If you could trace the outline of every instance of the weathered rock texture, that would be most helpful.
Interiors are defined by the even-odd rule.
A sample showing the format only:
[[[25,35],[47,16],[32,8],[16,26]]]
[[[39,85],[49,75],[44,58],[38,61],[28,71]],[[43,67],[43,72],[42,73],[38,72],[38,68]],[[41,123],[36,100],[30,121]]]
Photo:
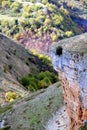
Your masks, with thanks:
[[[70,117],[71,121],[71,123],[70,130],[78,130],[78,128],[84,124],[87,120],[87,33],[77,36],[64,40],[61,41],[53,45],[50,50],[51,55],[52,59],[53,65],[56,71],[58,71],[60,78],[62,82],[63,90],[64,99],[67,111]]]

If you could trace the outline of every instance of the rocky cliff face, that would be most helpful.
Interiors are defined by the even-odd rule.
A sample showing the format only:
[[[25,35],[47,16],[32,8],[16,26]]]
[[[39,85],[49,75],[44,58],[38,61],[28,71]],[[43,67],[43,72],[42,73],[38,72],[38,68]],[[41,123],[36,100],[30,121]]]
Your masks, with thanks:
[[[53,65],[56,71],[58,71],[60,78],[62,82],[63,91],[64,99],[67,111],[70,117],[71,123],[70,130],[76,130],[87,121],[87,33],[74,37],[64,40],[63,40],[52,46],[50,51],[52,59]]]

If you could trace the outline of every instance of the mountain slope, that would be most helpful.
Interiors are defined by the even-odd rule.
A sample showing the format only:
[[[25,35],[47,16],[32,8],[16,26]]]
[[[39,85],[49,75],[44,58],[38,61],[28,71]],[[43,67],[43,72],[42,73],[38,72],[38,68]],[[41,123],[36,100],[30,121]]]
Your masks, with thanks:
[[[79,27],[74,21],[71,17],[71,14],[68,9],[70,7],[66,6],[69,3],[67,2],[63,2],[66,0],[57,0],[59,1],[51,0],[38,0],[12,1],[7,0],[6,2],[2,0],[1,0],[0,11],[0,32],[4,33],[8,36],[9,36],[18,41],[22,44],[28,49],[32,51],[34,49],[39,53],[48,54],[49,52],[49,48],[52,43],[59,40],[79,34],[81,34],[83,31],[82,27]],[[71,9],[73,6],[71,2],[71,4]]]
[[[19,79],[28,74],[30,74],[28,73],[33,70],[35,71],[33,72],[38,71],[37,65],[32,62],[36,60],[36,57],[35,57],[26,50],[20,45],[15,42],[9,38],[2,34],[0,34],[0,104],[3,104],[4,102],[5,97],[5,93],[8,91],[14,91],[23,96],[26,92],[27,93],[23,87],[19,82]]]
[[[52,112],[54,113],[63,106],[63,102],[62,91],[60,87],[59,89],[60,83],[60,82],[57,83],[49,87],[50,88],[40,90],[32,94],[30,92],[26,92],[26,91],[23,87],[19,82],[19,78],[20,79],[31,72],[35,73],[35,71],[41,71],[39,70],[43,67],[38,68],[39,66],[40,65],[36,65],[37,61],[41,63],[37,57],[35,56],[34,56],[26,50],[20,45],[15,42],[4,35],[2,34],[0,34],[0,128],[1,130],[5,128],[2,128],[3,125],[6,125],[6,129],[13,130],[18,130],[18,129],[22,130],[27,129],[25,130],[32,129],[39,129],[43,130],[45,129],[44,124],[45,126],[50,117],[52,117]],[[5,105],[5,93],[9,91],[14,91],[22,96],[21,99],[17,99],[13,102],[9,103]],[[23,125],[21,126],[20,122],[21,120]],[[39,119],[38,117],[39,114]],[[26,123],[26,127],[25,125]]]
[[[24,75],[28,74],[30,70],[30,66],[34,67],[33,66],[35,67],[34,64],[31,63],[29,59],[32,58],[34,58],[34,56],[26,51],[23,47],[19,45],[15,42],[7,37],[1,34],[0,35],[0,76],[2,76],[2,75],[7,79],[8,79],[12,80],[17,81],[18,76],[19,78],[23,76]],[[31,66],[26,65],[29,63],[30,65]]]
[[[53,73],[53,69],[50,61],[49,63],[46,58],[41,58],[37,56],[35,56],[20,45],[6,36],[2,34],[0,34],[0,95],[1,101],[0,99],[0,104],[3,104],[5,98],[6,99],[7,99],[5,94],[10,91],[14,91],[20,95],[22,96],[26,94],[24,93],[29,93],[31,90],[36,91],[36,90],[47,87],[51,84],[57,81],[57,76]],[[27,86],[24,85],[25,84],[27,84]],[[26,90],[25,87],[27,88]],[[29,90],[30,90],[30,91],[26,91]],[[42,79],[41,77],[42,75]],[[49,77],[50,76],[52,77]]]
[[[0,117],[1,124],[2,124],[4,120],[4,123],[7,124],[3,127],[8,127],[9,129],[7,130],[45,130],[46,128],[47,121],[49,121],[49,120],[56,112],[57,111],[64,105],[63,102],[62,90],[60,86],[60,82],[57,83],[44,90],[41,90],[37,92],[32,95],[29,96],[29,95],[21,100],[17,101],[13,105],[11,104],[8,105],[7,110],[8,108],[10,110],[5,113],[4,112],[6,111],[2,112],[2,115]],[[3,108],[2,106],[2,110],[5,110],[6,108]],[[3,117],[3,113],[5,114],[4,115]]]

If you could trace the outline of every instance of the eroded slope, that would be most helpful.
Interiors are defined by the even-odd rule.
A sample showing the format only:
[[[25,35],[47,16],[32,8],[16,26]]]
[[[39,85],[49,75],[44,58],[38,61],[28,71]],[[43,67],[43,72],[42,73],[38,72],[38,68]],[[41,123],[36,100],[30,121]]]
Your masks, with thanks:
[[[0,117],[0,119],[2,122],[4,118],[5,120],[5,124],[11,128],[9,130],[40,130],[45,130],[46,128],[47,121],[63,106],[63,103],[62,90],[60,86],[59,88],[60,84],[59,82],[49,87],[48,89],[39,91],[30,96],[29,95],[23,99],[13,104],[15,105],[11,105],[11,110],[5,114]]]
[[[2,34],[0,34],[0,104],[3,104],[4,103],[4,99],[5,93],[6,92],[10,90],[15,91],[20,94],[24,95],[25,93],[25,91],[22,85],[19,83],[19,79],[26,75],[30,72],[30,71],[35,70],[33,71],[38,70],[36,66],[33,62],[34,59],[35,61],[35,57],[26,50],[20,45],[19,45],[15,42],[4,35]]]

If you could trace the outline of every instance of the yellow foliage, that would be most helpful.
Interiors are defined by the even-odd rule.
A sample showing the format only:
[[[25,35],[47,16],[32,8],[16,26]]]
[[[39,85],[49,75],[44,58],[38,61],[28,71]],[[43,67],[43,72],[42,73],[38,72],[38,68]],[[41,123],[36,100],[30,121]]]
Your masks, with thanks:
[[[57,9],[56,5],[49,3],[47,3],[48,10],[51,12],[53,12]]]
[[[71,31],[66,31],[65,34],[68,38],[69,37],[73,36],[73,32]]]
[[[61,6],[60,10],[67,15],[69,15],[69,11],[62,6]]]
[[[47,56],[45,56],[46,59],[50,61],[51,61],[51,57]]]
[[[44,55],[43,54],[39,54],[38,56],[40,59],[44,57]]]
[[[31,9],[30,6],[24,5],[23,10],[24,8],[24,12],[29,13],[30,13]]]
[[[14,100],[12,97],[9,101],[9,102],[13,102]]]
[[[57,41],[58,39],[58,35],[54,33],[51,34],[52,41]]]
[[[30,51],[34,54],[32,55],[37,55],[37,53],[35,49],[33,49]]]
[[[17,92],[8,91],[8,93],[7,91],[5,95],[5,99],[7,102],[11,102],[15,100],[13,99],[15,99],[19,96],[15,93]]]
[[[48,18],[46,18],[45,21],[45,25],[49,25],[51,22],[52,21]]]
[[[42,0],[43,5],[44,4],[47,4],[48,2],[48,0]]]

